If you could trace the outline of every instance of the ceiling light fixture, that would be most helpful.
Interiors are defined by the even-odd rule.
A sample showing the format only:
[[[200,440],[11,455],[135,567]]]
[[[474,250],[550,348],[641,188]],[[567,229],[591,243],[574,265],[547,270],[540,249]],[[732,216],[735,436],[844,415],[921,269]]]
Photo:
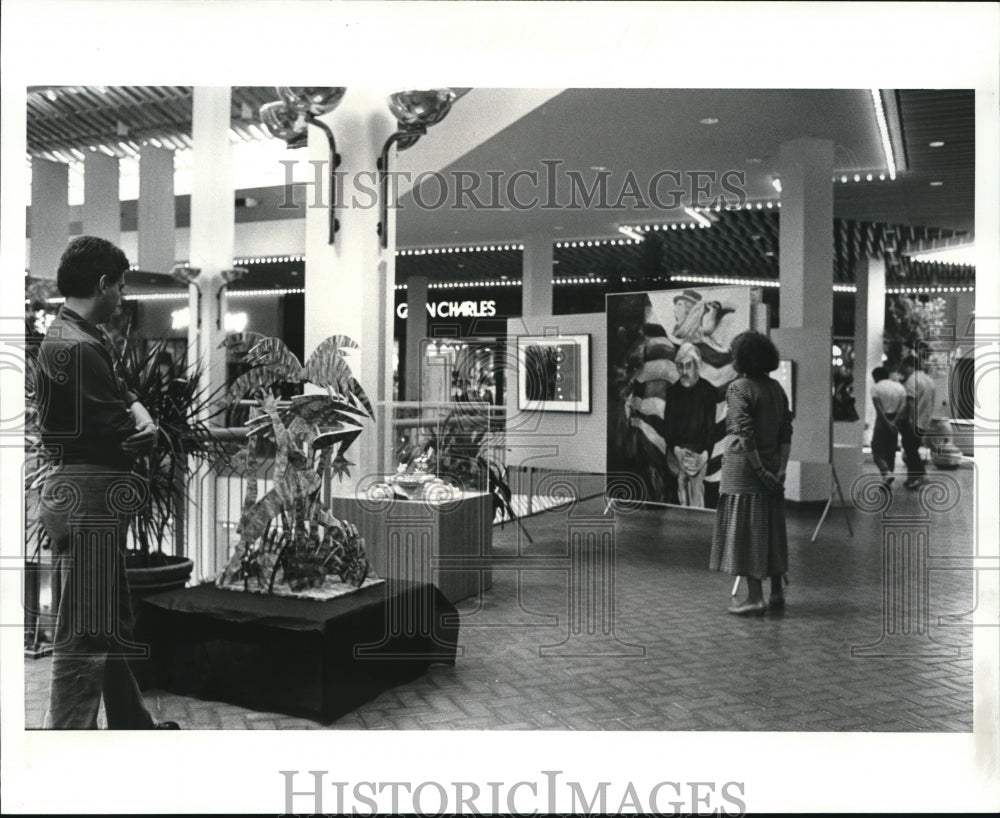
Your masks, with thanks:
[[[886,118],[881,96],[881,91],[873,87],[870,91],[880,135],[889,177],[892,181],[896,179],[896,166]]]
[[[388,197],[389,152],[394,144],[399,152],[415,144],[428,128],[442,121],[448,114],[457,96],[450,87],[426,90],[404,90],[391,94],[388,100],[389,109],[397,119],[399,127],[386,141],[377,163],[379,175],[381,207],[380,221],[377,228],[382,247],[386,249],[388,241]]]
[[[642,235],[632,228],[627,226],[619,226],[618,231],[629,238],[638,242],[642,241],[644,237]]]
[[[780,178],[777,176],[771,176],[771,184],[773,188],[779,195],[782,191],[782,184]]]
[[[217,329],[221,331],[224,325],[223,302],[223,294],[230,284],[243,278],[249,273],[248,269],[244,267],[235,267],[222,270],[220,274],[223,282],[216,294],[217,306]]]
[[[699,120],[699,123],[703,125],[709,126],[718,124],[719,119],[715,117],[704,117]]]
[[[928,146],[932,148],[939,148],[944,146],[946,142],[938,140],[928,142]]]
[[[339,222],[335,216],[335,207],[338,199],[336,191],[336,169],[341,161],[331,129],[317,117],[332,112],[340,103],[347,89],[343,87],[298,87],[284,86],[275,88],[281,100],[263,105],[260,110],[261,121],[272,135],[285,141],[289,149],[304,147],[307,143],[307,125],[314,125],[324,132],[328,140],[330,157],[330,180],[331,200],[329,208],[329,244],[334,244],[335,235],[339,228]]]
[[[196,308],[197,320],[197,327],[200,331],[201,325],[201,313],[200,304],[202,293],[199,285],[197,279],[201,272],[201,268],[193,267],[186,263],[184,264],[175,264],[171,270],[170,276],[175,280],[190,286],[194,286],[197,293],[197,304]]]
[[[944,185],[943,181],[937,180],[929,182],[931,183],[928,184],[933,187],[939,187]]]
[[[712,223],[710,220],[695,209],[685,206],[684,211],[702,227],[711,227]]]

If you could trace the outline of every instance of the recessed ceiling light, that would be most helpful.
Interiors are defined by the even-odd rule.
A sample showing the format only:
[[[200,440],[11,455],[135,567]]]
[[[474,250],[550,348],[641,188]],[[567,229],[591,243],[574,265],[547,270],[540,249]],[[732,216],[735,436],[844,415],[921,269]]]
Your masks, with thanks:
[[[936,148],[942,147],[946,144],[944,141],[936,140],[928,143],[929,147]]]
[[[599,172],[603,172],[608,170],[608,168],[604,166],[591,166],[591,170]]]
[[[746,164],[751,165],[757,165],[762,163],[762,159],[757,157],[746,158]]]
[[[715,117],[706,117],[699,120],[699,123],[703,125],[714,125],[718,123],[719,119]]]
[[[929,184],[934,187],[938,187],[943,186],[944,183],[941,181],[935,180],[937,181],[931,181]]]

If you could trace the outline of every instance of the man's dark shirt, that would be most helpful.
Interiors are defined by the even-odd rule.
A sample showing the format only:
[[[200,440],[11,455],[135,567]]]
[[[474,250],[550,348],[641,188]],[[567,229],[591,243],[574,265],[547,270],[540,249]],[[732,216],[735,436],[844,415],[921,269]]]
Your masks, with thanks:
[[[73,311],[63,307],[49,328],[40,346],[37,382],[37,395],[42,439],[47,448],[65,464],[91,464],[114,469],[131,469],[134,457],[122,449],[122,442],[136,432],[136,423],[128,407],[136,400],[115,373],[111,354],[101,333],[95,326]]]
[[[681,446],[695,452],[707,452],[710,456],[713,443],[713,436],[716,423],[717,395],[716,390],[707,380],[700,378],[690,387],[684,387],[679,380],[666,389],[665,418],[664,416],[667,447]]]

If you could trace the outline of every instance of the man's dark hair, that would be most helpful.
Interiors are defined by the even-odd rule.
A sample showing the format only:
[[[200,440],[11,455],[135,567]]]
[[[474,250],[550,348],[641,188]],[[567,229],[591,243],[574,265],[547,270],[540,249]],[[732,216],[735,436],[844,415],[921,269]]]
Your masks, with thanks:
[[[745,331],[736,336],[732,342],[730,348],[734,358],[734,364],[737,371],[742,374],[749,377],[760,377],[776,369],[779,365],[779,354],[775,345],[766,335],[753,331]]]
[[[872,377],[875,382],[879,382],[889,377],[889,371],[885,367],[879,366],[872,370]]]
[[[66,297],[86,298],[94,295],[101,277],[106,275],[113,281],[118,281],[130,265],[127,257],[123,251],[111,242],[101,238],[90,236],[81,236],[72,240],[62,254],[57,273],[57,285],[61,294]]]

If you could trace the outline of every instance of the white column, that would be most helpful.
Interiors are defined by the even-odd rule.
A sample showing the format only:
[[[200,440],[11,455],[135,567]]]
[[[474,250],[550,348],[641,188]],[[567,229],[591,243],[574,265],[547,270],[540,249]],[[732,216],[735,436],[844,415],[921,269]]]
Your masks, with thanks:
[[[121,223],[119,189],[119,158],[109,156],[100,151],[91,151],[86,154],[84,162],[84,201],[82,211],[82,234],[103,238],[117,245],[121,243]]]
[[[55,279],[60,258],[67,245],[69,237],[68,165],[33,157],[31,171],[30,251],[29,270],[32,277]]]
[[[553,314],[553,252],[554,244],[553,235],[546,233],[533,233],[525,236],[522,260],[522,316],[548,316]]]
[[[328,209],[331,198],[329,189],[324,189],[318,201],[312,188],[302,198],[306,203],[305,358],[330,335],[347,335],[361,346],[348,356],[352,371],[374,404],[392,400],[393,289],[395,281],[395,210],[389,208],[387,247],[383,250],[377,228],[380,216],[376,164],[385,141],[395,130],[396,122],[386,106],[387,94],[351,88],[336,110],[322,119],[332,128],[341,158],[337,215],[341,224],[333,246],[329,245]],[[356,481],[367,475],[384,473],[391,455],[391,419],[379,411],[376,424],[367,427],[349,452],[352,479]],[[328,140],[319,127],[309,126],[308,154],[299,161],[330,162]],[[395,168],[395,148],[390,158],[390,170]]]
[[[213,390],[225,382],[225,351],[219,348],[225,333],[217,328],[217,293],[221,284],[221,271],[233,266],[235,213],[232,153],[229,136],[231,87],[195,87],[194,89],[192,130],[193,152],[190,242],[190,264],[202,270],[198,280],[202,295],[198,312],[192,307],[189,337],[198,359],[206,367],[205,388]],[[211,578],[219,567],[214,552],[216,540],[216,482],[213,474],[198,474],[198,512],[190,517],[201,522],[197,531],[193,531],[192,556],[195,560],[195,568],[202,578]],[[192,284],[192,302],[196,293]]]
[[[423,352],[423,343],[428,334],[428,315],[426,307],[428,296],[428,280],[426,276],[411,276],[407,281],[406,299],[407,307],[405,346],[405,388],[404,399],[408,401],[421,401],[421,363]]]
[[[832,179],[834,146],[831,141],[804,138],[781,144],[779,154],[779,172],[782,184],[779,241],[780,302],[779,329],[771,333],[783,357],[795,361],[797,406],[795,428],[786,489],[788,498],[799,502],[826,500],[830,490],[830,466],[832,461],[831,372],[833,253],[833,190]]]
[[[174,151],[147,144],[141,147],[139,161],[139,195],[137,205],[137,215],[138,265],[140,270],[163,273],[169,272],[176,260],[176,226],[174,184]]]
[[[860,260],[856,269],[855,322],[855,343],[854,386],[855,402],[859,416],[863,419],[862,444],[867,445],[870,441],[875,419],[874,407],[871,401],[872,370],[882,364],[885,304],[885,264],[882,258],[867,257]]]

